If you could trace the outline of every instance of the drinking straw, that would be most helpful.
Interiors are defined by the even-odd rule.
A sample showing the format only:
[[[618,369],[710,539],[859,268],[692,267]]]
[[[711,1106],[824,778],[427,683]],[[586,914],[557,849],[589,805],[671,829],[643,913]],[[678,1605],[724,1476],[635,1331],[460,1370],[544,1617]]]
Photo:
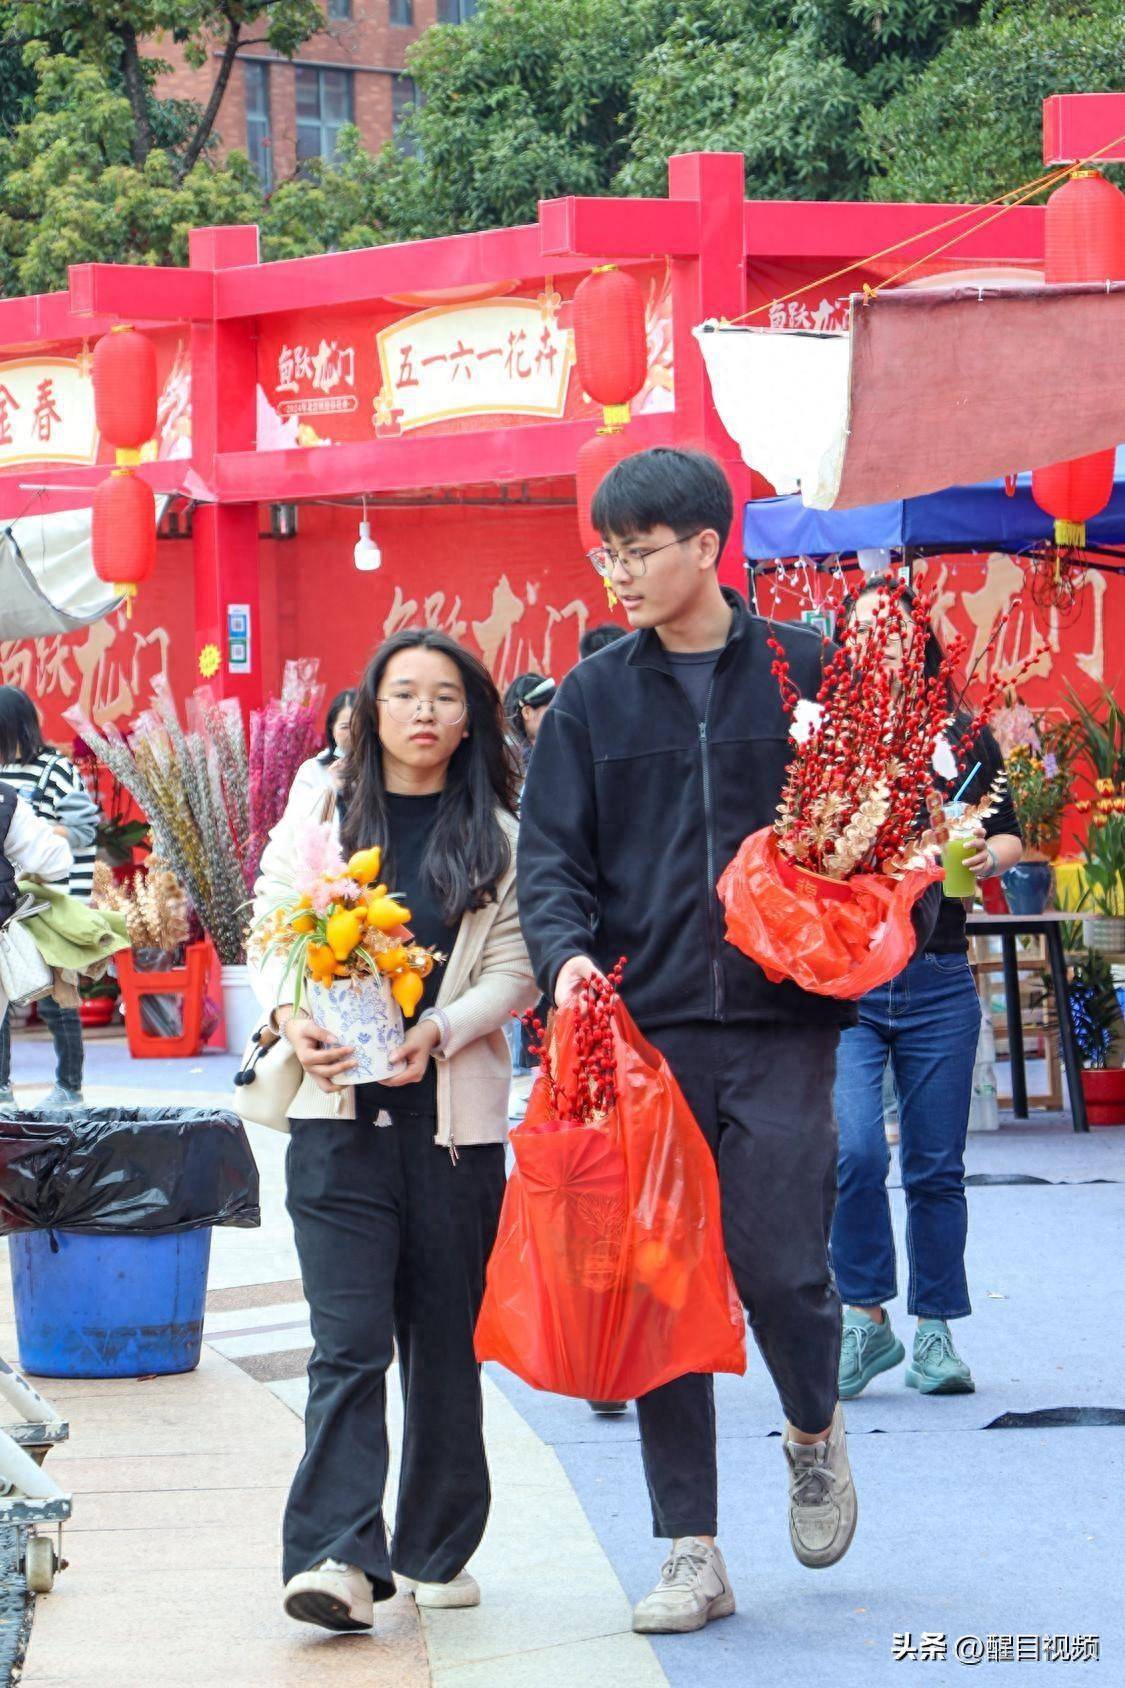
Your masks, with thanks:
[[[954,803],[959,802],[963,794],[981,768],[982,764],[979,760],[966,776],[951,802]]]

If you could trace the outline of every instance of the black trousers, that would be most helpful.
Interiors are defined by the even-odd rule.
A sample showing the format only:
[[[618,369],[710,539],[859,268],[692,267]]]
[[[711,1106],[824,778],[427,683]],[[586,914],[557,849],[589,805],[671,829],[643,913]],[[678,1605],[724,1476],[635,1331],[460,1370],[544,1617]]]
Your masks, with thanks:
[[[842,1310],[829,1264],[828,1243],[836,1196],[837,1138],[833,1102],[837,1030],[786,1024],[730,1026],[706,1024],[660,1029],[647,1034],[666,1057],[718,1162],[726,1253],[755,1338],[776,1387],[787,1419],[799,1430],[815,1434],[829,1425],[837,1402]],[[717,1531],[716,1435],[712,1377],[689,1373],[637,1401],[643,1456],[656,1536],[714,1535]]]
[[[489,1511],[490,1491],[483,1437],[480,1379],[472,1343],[488,1258],[494,1244],[505,1180],[504,1148],[500,1144],[460,1148],[457,1160],[433,1142],[434,1117],[399,1111],[389,1127],[377,1127],[360,1086],[358,1120],[294,1120],[287,1158],[287,1194],[314,1338],[306,1422],[306,1450],[290,1491],[283,1527],[285,1580],[329,1556],[357,1566],[369,1574],[377,1601],[394,1595],[391,1571],[423,1581],[449,1581],[461,1571],[481,1540]],[[393,1546],[389,1551],[382,1507],[388,1468],[385,1382],[396,1341],[404,1400],[404,1435]]]

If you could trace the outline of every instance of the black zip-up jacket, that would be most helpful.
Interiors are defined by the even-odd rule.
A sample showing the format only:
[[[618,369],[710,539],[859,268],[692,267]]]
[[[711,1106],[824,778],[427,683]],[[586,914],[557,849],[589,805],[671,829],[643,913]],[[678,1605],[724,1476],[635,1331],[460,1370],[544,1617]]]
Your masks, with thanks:
[[[738,594],[723,590],[734,616],[713,677],[705,722],[701,724],[654,631],[643,631],[609,646],[570,671],[541,722],[522,799],[517,869],[521,923],[540,985],[550,998],[563,962],[584,953],[604,967],[628,957],[622,995],[642,1030],[686,1022],[794,1021],[849,1026],[857,1019],[854,1005],[806,993],[791,983],[771,984],[757,965],[724,939],[724,913],[714,886],[747,835],[773,823],[793,745],[766,641],[771,629],[785,648],[793,679],[805,697],[815,697],[821,678],[822,637],[812,629],[753,617]]]

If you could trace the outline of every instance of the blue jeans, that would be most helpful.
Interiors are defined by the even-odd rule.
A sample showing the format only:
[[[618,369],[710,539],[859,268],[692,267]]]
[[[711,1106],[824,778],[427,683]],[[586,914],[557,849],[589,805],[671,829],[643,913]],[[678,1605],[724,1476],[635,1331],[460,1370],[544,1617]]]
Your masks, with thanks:
[[[908,1310],[914,1316],[949,1319],[967,1316],[971,1311],[964,1262],[968,1218],[964,1184],[964,1152],[981,1015],[980,1005],[966,956],[922,953],[893,981],[869,993],[859,1002],[860,1024],[843,1032],[839,1046],[835,1098],[840,1144],[837,1203],[831,1235],[831,1256],[841,1300],[859,1307],[882,1305],[896,1297],[896,1261],[886,1180],[891,1159],[884,1128],[882,1079],[889,1059],[899,1100],[901,1169],[907,1209]]]

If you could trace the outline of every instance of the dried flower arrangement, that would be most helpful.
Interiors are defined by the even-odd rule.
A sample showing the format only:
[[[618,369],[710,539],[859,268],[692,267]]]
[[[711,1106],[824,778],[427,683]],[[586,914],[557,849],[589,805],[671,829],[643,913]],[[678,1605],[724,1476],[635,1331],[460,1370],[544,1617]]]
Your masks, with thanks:
[[[153,681],[152,707],[139,715],[128,743],[112,724],[99,731],[80,709],[69,710],[67,719],[137,801],[153,828],[155,853],[179,878],[225,965],[244,961],[245,883],[242,866],[247,827],[247,770],[240,706],[234,698],[217,703],[208,687],[199,689],[191,702],[188,731],[182,727],[166,675]]]
[[[244,961],[248,911],[247,892],[252,889],[268,833],[281,817],[296,768],[314,750],[323,688],[315,684],[316,662],[296,661],[286,664],[282,696],[251,716],[251,750],[248,755],[241,706],[236,699],[217,700],[209,687],[198,688],[187,705],[187,730],[182,726],[166,675],[153,680],[151,707],[138,716],[128,742],[112,724],[100,731],[78,707],[67,712],[66,719],[137,803],[151,824],[156,854],[179,879],[225,966]]]
[[[151,857],[127,884],[117,881],[110,867],[101,861],[94,866],[93,906],[113,910],[124,917],[129,938],[134,950],[176,951],[189,940],[191,929],[190,907],[183,889],[173,872]]]

